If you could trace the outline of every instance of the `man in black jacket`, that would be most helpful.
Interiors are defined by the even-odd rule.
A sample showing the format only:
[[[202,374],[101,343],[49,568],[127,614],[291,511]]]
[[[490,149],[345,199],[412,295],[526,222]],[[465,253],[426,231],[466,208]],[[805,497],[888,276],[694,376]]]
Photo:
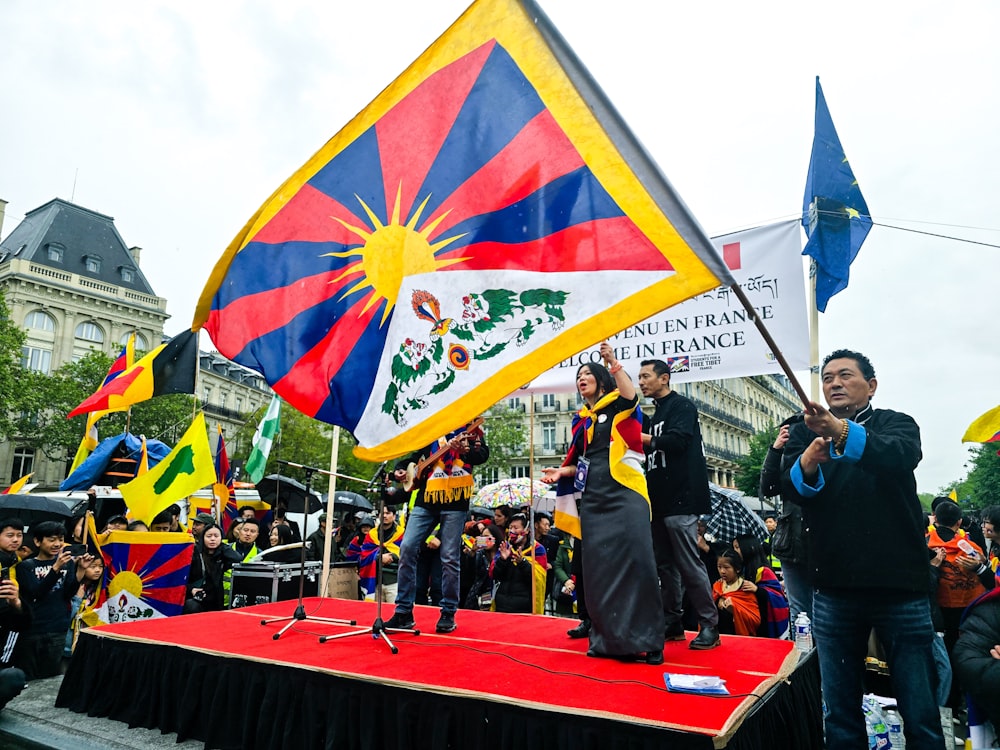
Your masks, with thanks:
[[[806,555],[814,589],[814,630],[826,707],[826,740],[828,750],[864,747],[868,740],[862,708],[864,662],[869,634],[873,627],[885,649],[909,748],[941,748],[943,737],[935,694],[937,679],[932,646],[934,636],[927,593],[928,559],[924,536],[926,520],[917,497],[914,469],[922,458],[919,429],[910,416],[889,410],[874,410],[870,403],[878,385],[873,368],[866,356],[849,350],[837,350],[824,359],[821,385],[830,409],[812,401],[806,409],[803,425],[793,425],[785,451],[783,489],[802,509],[806,530]]]
[[[666,623],[665,639],[683,641],[682,601],[685,590],[700,625],[700,631],[690,644],[690,648],[704,650],[719,646],[718,611],[713,600],[711,584],[699,555],[697,540],[698,516],[711,510],[706,464],[703,453],[697,407],[688,399],[670,389],[670,368],[662,360],[644,360],[637,378],[643,395],[654,400],[656,408],[652,416],[644,419],[642,439],[646,452],[646,476],[652,512],[652,532]]]

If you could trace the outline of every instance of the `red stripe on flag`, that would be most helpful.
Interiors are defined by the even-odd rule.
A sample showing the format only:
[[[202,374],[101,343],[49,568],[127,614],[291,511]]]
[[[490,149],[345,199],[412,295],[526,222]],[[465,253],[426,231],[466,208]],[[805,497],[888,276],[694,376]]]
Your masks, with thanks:
[[[242,351],[248,343],[261,336],[287,325],[294,317],[332,297],[338,296],[344,290],[344,279],[334,285],[334,281],[344,269],[330,271],[302,278],[289,285],[251,295],[245,295],[230,302],[223,310],[211,310],[206,326],[209,331],[225,330],[227,351],[236,352]]]
[[[333,217],[338,217],[350,225],[368,228],[367,222],[359,219],[350,209],[306,183],[271,220],[254,235],[252,241],[268,244],[277,244],[294,241],[303,242],[331,242],[348,245],[359,245],[361,240],[357,235],[349,231]]]
[[[531,120],[511,142],[445,200],[432,218],[451,211],[434,233],[438,237],[445,236],[450,227],[472,215],[480,215],[504,208],[530,195],[553,180],[584,166],[584,161],[546,109]]]
[[[635,226],[627,216],[582,223],[531,242],[515,244],[479,243],[437,256],[439,260],[455,257],[470,257],[464,262],[438,271],[445,272],[452,270],[505,270],[554,272],[590,272],[615,270],[664,271],[674,270],[669,261]]]
[[[416,194],[453,126],[456,118],[496,43],[492,40],[431,75],[380,119],[375,125],[383,171],[386,205],[390,208],[395,205],[397,188],[401,187],[401,205],[405,216],[415,204],[427,197]]]
[[[273,384],[274,390],[291,402],[300,410],[311,416],[318,412],[321,406],[330,396],[330,381],[350,355],[354,346],[376,315],[381,315],[381,304],[376,304],[366,312],[356,317],[371,294],[369,294],[350,309],[311,350],[303,355],[282,378]]]

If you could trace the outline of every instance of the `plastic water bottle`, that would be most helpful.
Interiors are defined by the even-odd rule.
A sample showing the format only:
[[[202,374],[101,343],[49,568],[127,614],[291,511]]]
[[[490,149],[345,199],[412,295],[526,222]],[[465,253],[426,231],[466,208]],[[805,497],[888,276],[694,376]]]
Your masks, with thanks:
[[[898,750],[905,749],[905,738],[903,733],[902,720],[898,712],[894,709],[889,708],[884,713],[885,722],[888,730],[889,738],[892,750]]]
[[[811,622],[808,616],[805,612],[800,612],[797,616],[794,625],[794,637],[796,648],[802,652],[807,652],[813,648],[813,643]]]
[[[870,750],[887,750],[891,747],[888,730],[879,703],[870,696],[865,696],[863,706],[868,738],[868,743]]]

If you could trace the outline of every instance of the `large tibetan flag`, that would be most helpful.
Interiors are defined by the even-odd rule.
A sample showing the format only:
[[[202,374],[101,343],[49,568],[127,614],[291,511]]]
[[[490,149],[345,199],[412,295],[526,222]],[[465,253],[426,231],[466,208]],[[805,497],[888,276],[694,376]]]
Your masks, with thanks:
[[[215,267],[199,301],[192,327],[206,327],[220,353],[262,373],[278,394],[308,416],[349,429],[359,442],[357,457],[379,461],[428,444],[469,420],[532,378],[584,348],[678,302],[733,280],[714,247],[652,160],[541,10],[529,0],[477,0],[441,37],[274,193],[240,232]]]
[[[118,488],[133,518],[141,519],[149,525],[154,516],[174,503],[215,482],[215,470],[207,433],[204,415],[199,413],[171,452],[151,469]]]
[[[194,392],[198,361],[198,332],[187,330],[160,345],[109,381],[68,414],[68,419],[83,413],[100,411],[104,412],[125,410],[132,405],[162,395]]]
[[[976,442],[980,443],[993,442],[1000,442],[1000,406],[994,408],[977,418],[968,428],[962,438],[962,442]]]
[[[155,618],[180,614],[182,610],[194,544],[191,536],[183,532],[139,532],[113,531],[103,543],[102,550],[108,583],[106,591],[99,601],[97,612],[98,620],[109,623]]]
[[[824,311],[830,298],[847,287],[849,279],[849,269],[873,225],[869,211],[839,139],[817,76],[814,137],[803,203],[802,223],[809,239],[802,254],[810,256],[816,260],[816,304],[819,311]]]

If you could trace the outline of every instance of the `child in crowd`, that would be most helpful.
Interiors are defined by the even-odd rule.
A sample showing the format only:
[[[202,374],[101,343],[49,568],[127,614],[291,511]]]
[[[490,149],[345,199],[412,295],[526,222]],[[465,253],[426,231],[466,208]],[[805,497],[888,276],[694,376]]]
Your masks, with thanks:
[[[787,598],[776,575],[766,564],[767,551],[759,538],[753,534],[738,535],[733,541],[733,548],[741,557],[744,563],[741,573],[747,584],[747,589],[756,596],[761,616],[761,622],[756,634],[763,637],[781,638],[786,635],[789,627],[789,612]]]
[[[730,548],[721,553],[717,559],[718,580],[713,583],[713,596],[719,611],[719,633],[749,636],[756,635],[761,622],[761,615],[754,592],[756,588],[751,581],[746,581],[741,573],[743,561],[739,553]]]
[[[65,528],[60,522],[46,521],[35,525],[32,532],[37,551],[36,556],[23,561],[16,568],[22,599],[30,604],[33,616],[30,628],[19,638],[14,662],[24,671],[28,680],[50,677],[60,674],[64,645],[71,618],[70,601],[76,591],[85,571],[94,559],[89,553],[74,559],[68,546],[64,546]]]
[[[83,578],[76,587],[77,589],[71,600],[71,608],[72,616],[70,629],[67,633],[64,655],[68,657],[72,654],[79,636],[79,631],[89,626],[83,619],[87,612],[93,609],[103,584],[105,567],[104,562],[100,557],[94,557],[84,571]]]

